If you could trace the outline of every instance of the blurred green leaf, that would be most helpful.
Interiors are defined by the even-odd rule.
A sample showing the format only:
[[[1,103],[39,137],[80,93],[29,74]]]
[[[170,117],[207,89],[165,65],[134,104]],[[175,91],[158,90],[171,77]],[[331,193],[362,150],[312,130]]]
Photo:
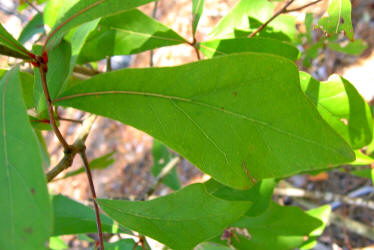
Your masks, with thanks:
[[[82,24],[96,19],[100,17],[106,17],[104,16],[114,15],[127,10],[132,9],[150,2],[155,0],[139,0],[135,1],[127,0],[86,0],[84,1],[78,1],[57,20],[47,38],[46,44],[46,48],[48,49],[56,44],[64,35],[69,30]],[[65,5],[65,0],[58,0],[63,1]]]
[[[135,241],[132,239],[119,239],[121,240],[111,243],[104,243],[104,246],[106,250],[141,250],[144,249],[140,246],[139,245],[135,247]]]
[[[67,249],[70,247],[60,238],[62,237],[50,237],[49,242],[49,248],[52,250],[60,250]]]
[[[166,46],[181,44],[187,41],[175,32],[175,31],[151,18],[140,11],[135,9],[120,14],[104,18],[100,22],[97,27],[89,36],[79,56],[78,63],[81,64],[92,61],[96,61],[104,58],[107,56],[134,54],[148,50]]]
[[[359,39],[352,42],[343,43],[333,42],[328,42],[327,46],[332,50],[342,53],[350,55],[360,55],[364,50],[368,48],[368,46],[363,40]]]
[[[44,27],[43,14],[39,13],[32,18],[23,29],[18,39],[19,42],[23,44],[27,42],[29,40],[36,34],[44,32]]]
[[[246,52],[256,52],[273,54],[282,56],[294,61],[298,58],[299,52],[297,48],[292,45],[288,43],[272,39],[264,38],[237,38],[233,39],[229,39],[217,40],[208,41],[200,43],[200,49],[204,54],[208,58],[225,55],[233,53]]]
[[[23,45],[13,38],[11,34],[7,32],[7,31],[0,22],[0,54],[5,55],[11,56],[23,59],[30,59],[29,53],[28,53],[27,49],[23,47]]]
[[[232,224],[233,227],[243,228],[247,229],[250,237],[235,232],[236,236],[231,236],[231,241],[233,246],[238,249],[264,250],[285,249],[291,249],[299,246],[303,241],[304,237],[308,235],[315,230],[321,227],[322,223],[320,220],[313,217],[303,211],[299,207],[281,206],[274,202],[271,202],[270,206],[264,213],[257,217],[245,217]]]
[[[320,117],[314,106],[300,90],[299,75],[295,65],[287,59],[267,54],[251,53],[241,53],[210,59],[176,67],[135,69],[125,69],[99,75],[76,85],[68,90],[55,102],[59,105],[70,106],[115,119],[147,132],[187,158],[198,167],[221,183],[235,188],[246,189],[263,178],[281,177],[305,170],[325,168],[330,164],[340,164],[354,160],[354,155],[349,146]]]
[[[2,250],[27,249],[45,249],[45,243],[49,237],[52,226],[52,216],[45,177],[42,167],[42,161],[37,138],[32,129],[27,117],[26,108],[22,98],[22,93],[18,67],[16,67],[6,73],[0,81],[0,130],[2,135],[0,141],[0,198],[2,201],[0,208],[0,245]]]
[[[204,242],[198,245],[198,246],[193,249],[195,250],[228,250],[232,249],[228,247],[214,242]]]
[[[192,24],[193,36],[195,36],[196,31],[199,21],[204,9],[204,0],[192,0],[192,13],[193,17]]]
[[[50,96],[52,100],[59,94],[60,90],[64,88],[64,85],[69,73],[70,64],[71,56],[71,47],[69,43],[63,40],[62,40],[57,47],[53,48],[48,54],[49,59],[48,64],[47,80],[47,84]],[[47,104],[43,89],[39,68],[34,67],[34,78],[35,82],[34,87],[34,101],[36,109],[39,114],[47,109]],[[41,46],[34,46],[34,50],[37,54],[41,54]]]
[[[314,230],[308,235],[308,239],[302,243],[302,245],[298,247],[303,250],[308,249],[312,249],[317,244],[317,240],[319,236],[323,233],[324,230],[327,225],[332,210],[330,205],[327,205],[309,210],[306,213],[315,218],[318,219],[322,222],[322,225]]]
[[[203,184],[193,184],[169,195],[148,201],[130,201],[108,200],[99,199],[99,203],[102,209],[110,216],[124,226],[156,240],[167,245],[173,249],[190,249],[199,243],[216,236],[228,225],[241,217],[251,206],[250,202],[234,202],[219,199],[207,193]]]
[[[336,34],[344,31],[345,35],[352,41],[354,40],[354,35],[351,18],[351,0],[331,0],[329,4],[328,10],[328,16],[321,18],[318,22],[318,27],[320,28],[329,35],[332,34]]]
[[[53,195],[54,221],[54,230],[52,236],[63,235],[85,233],[93,233],[97,232],[95,211],[90,207],[84,205],[65,196],[61,195]],[[102,228],[103,232],[115,233],[113,230],[116,228],[114,222],[109,218],[101,213],[100,218],[101,216]]]
[[[274,179],[264,179],[256,184],[248,190],[241,190],[233,189],[229,187],[223,185],[217,182],[213,178],[205,183],[208,193],[209,193],[219,198],[232,201],[248,201],[253,202],[252,207],[246,212],[246,216],[252,217],[257,216],[261,214],[266,211],[272,198],[275,183]]]
[[[274,5],[268,1],[258,0],[240,0],[232,10],[228,14],[224,16],[213,30],[210,35],[215,38],[232,38],[235,29],[247,30],[254,27],[251,23],[249,17],[264,23],[265,21],[272,16]]]
[[[371,142],[373,133],[371,113],[368,105],[352,84],[343,78],[337,75],[333,75],[325,82],[320,82],[314,79],[308,74],[304,72],[300,72],[300,78],[301,88],[310,99],[316,106],[321,115],[331,127],[332,127],[355,149],[361,148]]]
[[[157,177],[161,172],[164,167],[168,164],[171,159],[170,153],[165,145],[164,145],[160,142],[154,139],[152,151],[153,159],[153,166],[151,171],[153,175],[153,176]],[[174,190],[177,190],[181,188],[181,185],[179,181],[178,176],[176,169],[177,168],[173,168],[173,170],[163,179],[163,183],[169,187]]]

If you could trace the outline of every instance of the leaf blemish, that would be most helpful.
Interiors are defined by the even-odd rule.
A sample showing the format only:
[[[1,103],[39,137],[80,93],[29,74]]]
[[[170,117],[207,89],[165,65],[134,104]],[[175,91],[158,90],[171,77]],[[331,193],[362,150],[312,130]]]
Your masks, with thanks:
[[[249,178],[252,184],[254,185],[257,181],[250,173],[246,166],[246,164],[243,160],[242,165],[242,167],[244,171]]]
[[[237,91],[233,91],[233,95],[236,96],[238,95]]]
[[[34,188],[31,188],[31,192],[34,196],[36,192]]]
[[[26,234],[32,234],[33,230],[31,227],[28,227],[23,230]]]

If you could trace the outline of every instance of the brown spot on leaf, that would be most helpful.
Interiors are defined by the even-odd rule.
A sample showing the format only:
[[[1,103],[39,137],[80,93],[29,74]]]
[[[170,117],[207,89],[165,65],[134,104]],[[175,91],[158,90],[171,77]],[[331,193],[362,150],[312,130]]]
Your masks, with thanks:
[[[238,95],[237,91],[234,91],[232,92],[234,96],[237,96]]]
[[[242,167],[244,171],[249,178],[253,186],[257,181],[250,173],[246,166],[246,164],[243,160],[242,165]]]
[[[224,107],[221,107],[221,110],[224,110]]]
[[[32,234],[33,230],[31,227],[28,227],[23,230],[26,234]]]
[[[34,188],[31,188],[31,192],[34,196],[36,192]]]

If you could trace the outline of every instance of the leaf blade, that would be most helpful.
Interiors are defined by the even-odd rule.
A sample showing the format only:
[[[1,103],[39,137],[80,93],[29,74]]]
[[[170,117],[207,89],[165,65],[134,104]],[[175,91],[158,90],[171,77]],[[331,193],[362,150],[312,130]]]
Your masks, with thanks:
[[[193,184],[185,188],[170,195],[149,201],[143,202],[137,202],[113,200],[106,200],[100,199],[98,202],[106,213],[124,226],[149,236],[175,249],[190,249],[202,241],[209,239],[219,234],[226,226],[240,217],[246,212],[251,205],[249,202],[232,202],[219,199],[212,196],[207,193],[203,184]]]
[[[15,68],[7,72],[0,82],[0,129],[2,132],[2,137],[0,141],[0,180],[1,178],[0,198],[5,201],[4,205],[0,206],[0,211],[2,215],[0,219],[1,224],[0,229],[0,244],[3,249],[44,249],[45,243],[48,239],[52,225],[52,216],[46,184],[46,180],[42,168],[42,162],[37,139],[28,120],[25,104],[22,99],[22,92],[19,80],[19,68]]]
[[[235,188],[245,189],[253,185],[259,179],[285,176],[302,170],[324,168],[331,164],[354,160],[354,155],[349,147],[321,118],[313,106],[300,90],[298,72],[295,67],[289,60],[268,54],[242,53],[207,60],[176,67],[162,68],[130,69],[122,70],[100,75],[79,84],[69,90],[56,100],[59,105],[70,106],[122,121],[145,131],[183,155],[198,167],[220,182]],[[279,100],[276,113],[270,100]],[[305,154],[305,150],[314,154]],[[256,93],[267,93],[260,96]]]

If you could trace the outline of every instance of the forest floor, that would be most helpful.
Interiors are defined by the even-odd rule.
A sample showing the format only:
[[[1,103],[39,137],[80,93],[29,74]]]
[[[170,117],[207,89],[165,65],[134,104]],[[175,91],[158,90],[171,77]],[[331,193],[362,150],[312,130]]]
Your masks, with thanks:
[[[150,171],[153,164],[152,153],[153,140],[151,136],[132,127],[105,118],[99,117],[95,123],[87,141],[88,155],[89,159],[93,159],[114,151],[114,163],[106,169],[93,171],[93,176],[98,197],[137,199],[145,193],[155,180]],[[374,70],[374,1],[366,0],[353,0],[353,22],[356,37],[365,40],[369,46],[367,50],[360,56],[349,56],[326,50],[313,62],[313,66],[307,70],[316,73],[322,81],[333,73],[341,74],[353,83],[368,102],[372,101],[374,97],[374,74],[370,73]],[[330,192],[345,195],[353,190],[372,185],[369,180],[351,176],[348,167],[346,172],[334,171],[316,176],[303,175],[292,177],[288,181],[296,187],[311,191]],[[169,26],[186,38],[191,37],[191,0],[172,1],[168,0],[159,0],[156,18],[164,24]],[[359,248],[372,245],[374,241],[369,239],[358,232],[344,226],[332,223],[325,231],[319,242],[318,249],[344,249]],[[205,10],[199,25],[197,39],[201,41],[208,38],[208,34],[214,26],[238,1],[220,0],[205,0]],[[156,49],[153,57],[155,66],[171,66],[196,61],[196,55],[190,46],[181,45],[164,48]],[[61,193],[82,202],[89,200],[90,196],[86,175],[82,174],[63,180],[54,182],[48,186],[55,193]],[[0,0],[0,22],[17,37],[23,25],[34,13],[30,8],[17,16],[13,15],[16,5],[12,0]],[[334,212],[346,218],[352,219],[370,228],[374,226],[374,211],[369,209],[350,205],[343,205]],[[182,160],[177,167],[177,171],[183,186],[191,183],[204,181],[209,178],[186,160]],[[51,166],[55,165],[61,157],[62,150],[54,136],[50,133],[44,133],[51,156]],[[151,53],[147,52],[132,56],[130,67],[148,67]],[[69,142],[73,141],[79,125],[67,122],[61,122],[61,130]],[[295,14],[299,24],[303,23],[305,13],[309,11],[315,13],[323,13],[328,1],[323,1],[317,5],[302,12]],[[66,118],[81,119],[87,114],[72,109],[68,109],[62,113]],[[286,204],[299,204],[298,200],[282,196],[273,196],[278,202]],[[71,237],[67,238],[72,246],[79,247],[83,243]],[[162,185],[155,194],[164,195],[171,191]],[[146,13],[151,15],[153,8],[153,4],[149,4],[141,8]],[[1,68],[7,67],[10,61],[0,58],[0,64]],[[83,165],[78,158],[73,165],[72,170]],[[317,206],[325,203],[320,200],[313,200]],[[295,6],[300,5],[305,1],[296,1]],[[373,192],[365,198],[371,199]]]

